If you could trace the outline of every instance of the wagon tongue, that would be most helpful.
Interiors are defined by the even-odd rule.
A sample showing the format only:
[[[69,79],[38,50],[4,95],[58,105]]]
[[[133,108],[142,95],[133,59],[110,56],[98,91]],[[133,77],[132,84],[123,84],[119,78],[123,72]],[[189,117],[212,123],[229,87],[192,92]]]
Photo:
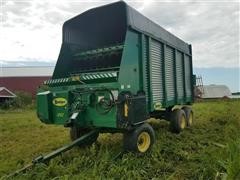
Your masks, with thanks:
[[[46,163],[50,161],[53,158],[71,149],[76,146],[80,145],[85,142],[85,140],[92,136],[94,134],[99,130],[95,129],[77,139],[69,144],[66,145],[57,149],[56,150],[45,155],[41,155],[36,158],[33,159],[31,163],[22,168],[7,176],[7,178],[9,178],[17,175],[22,172],[24,172],[28,170],[34,166],[35,165],[39,163]]]

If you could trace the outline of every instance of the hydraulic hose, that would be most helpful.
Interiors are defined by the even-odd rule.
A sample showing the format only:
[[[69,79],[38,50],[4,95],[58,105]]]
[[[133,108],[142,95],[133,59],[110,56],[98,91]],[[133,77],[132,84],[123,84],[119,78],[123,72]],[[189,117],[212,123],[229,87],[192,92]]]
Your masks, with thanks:
[[[98,113],[104,115],[110,112],[115,103],[114,95],[112,94],[111,90],[110,90],[106,88],[101,88],[103,89],[97,89],[91,90],[89,89],[81,91],[77,90],[72,90],[71,92],[74,94],[81,95],[89,93],[91,93],[95,95],[96,95],[97,92],[107,92],[109,94],[110,98],[110,99],[103,97],[104,98],[100,99],[100,101],[95,103],[95,108]]]
[[[109,89],[102,89],[100,90],[96,90],[95,92],[99,91],[103,91],[108,92],[111,98],[110,99],[110,100],[104,97],[105,98],[99,99],[101,100],[97,103],[96,104],[95,108],[98,113],[104,115],[105,115],[110,112],[113,106],[114,106],[114,101],[115,103],[114,97],[112,93]],[[104,110],[102,111],[98,108],[102,107],[100,108]]]

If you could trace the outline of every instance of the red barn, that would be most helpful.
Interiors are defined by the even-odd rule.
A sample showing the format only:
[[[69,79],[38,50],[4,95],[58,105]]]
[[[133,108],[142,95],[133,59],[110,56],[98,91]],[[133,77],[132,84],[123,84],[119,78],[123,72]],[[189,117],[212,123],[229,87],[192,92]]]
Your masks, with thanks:
[[[4,67],[0,68],[0,87],[5,87],[11,91],[14,92],[19,91],[23,91],[32,94],[33,98],[36,94],[36,91],[39,85],[43,83],[43,81],[51,78],[54,68],[54,67],[50,66],[52,67]]]

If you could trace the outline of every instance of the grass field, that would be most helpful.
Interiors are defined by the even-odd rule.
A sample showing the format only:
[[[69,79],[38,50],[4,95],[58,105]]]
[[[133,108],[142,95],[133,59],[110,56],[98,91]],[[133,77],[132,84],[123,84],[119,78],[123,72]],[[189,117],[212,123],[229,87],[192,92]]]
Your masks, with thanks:
[[[81,149],[76,148],[50,161],[49,165],[41,164],[36,166],[32,170],[13,178],[18,179],[111,179],[115,178],[120,179],[151,179],[149,178],[161,179],[240,179],[240,100],[218,101],[195,103],[193,107],[195,115],[195,121],[193,127],[179,134],[172,134],[169,130],[167,121],[152,122],[156,132],[156,142],[153,147],[152,151],[143,156],[129,153],[117,158],[113,158],[121,151],[122,141],[122,136],[119,134],[101,134],[97,142],[90,147]],[[0,111],[0,177],[12,172],[30,162],[32,158],[51,151],[61,146],[69,141],[68,130],[62,127],[41,124],[35,115],[35,111],[30,109],[24,110],[18,110]]]

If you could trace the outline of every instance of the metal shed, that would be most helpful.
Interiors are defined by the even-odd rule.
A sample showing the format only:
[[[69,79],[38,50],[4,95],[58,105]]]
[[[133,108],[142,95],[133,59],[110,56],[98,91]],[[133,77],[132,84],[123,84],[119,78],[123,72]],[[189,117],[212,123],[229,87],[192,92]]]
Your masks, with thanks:
[[[231,97],[232,94],[231,93],[230,89],[225,85],[205,85],[203,86],[204,92],[202,95],[202,98],[216,98]]]

